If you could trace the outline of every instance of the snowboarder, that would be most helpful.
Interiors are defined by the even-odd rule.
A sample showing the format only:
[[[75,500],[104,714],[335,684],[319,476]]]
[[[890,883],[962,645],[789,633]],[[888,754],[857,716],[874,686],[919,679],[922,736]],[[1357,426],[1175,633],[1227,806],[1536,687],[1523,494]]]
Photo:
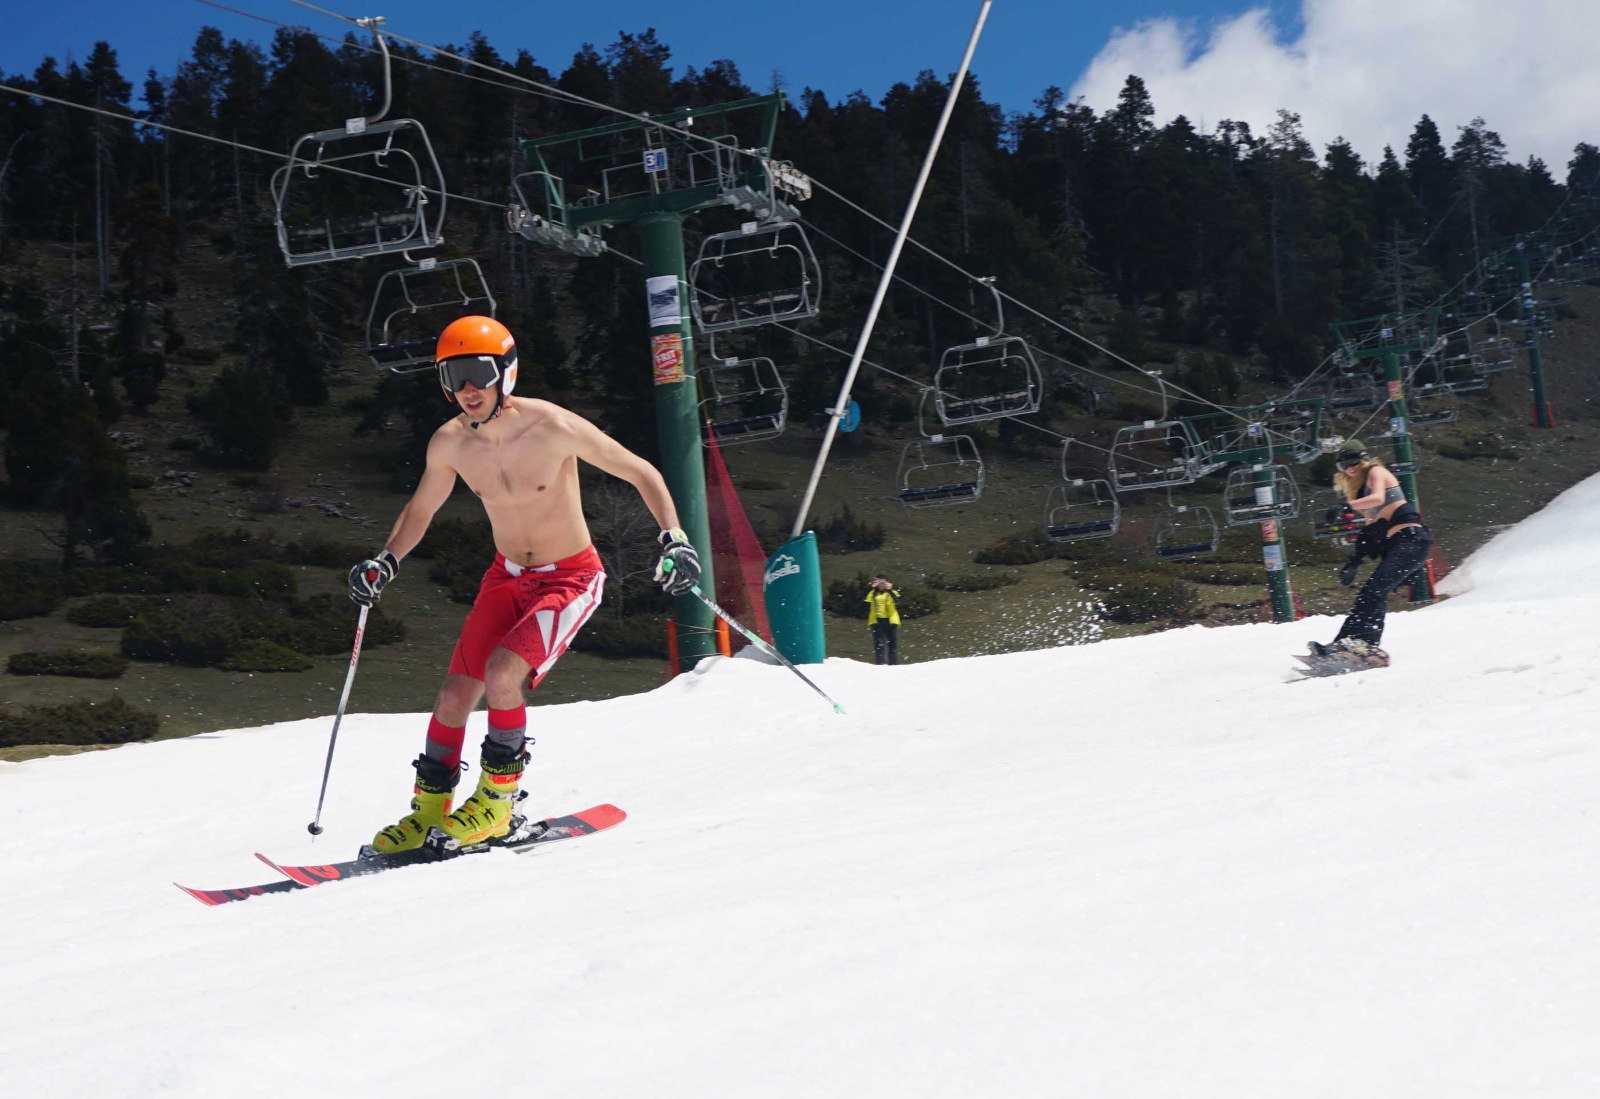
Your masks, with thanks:
[[[576,413],[543,400],[513,396],[519,362],[513,336],[505,326],[490,317],[468,316],[447,325],[436,343],[436,370],[445,398],[460,409],[431,436],[423,475],[381,550],[349,571],[349,595],[359,605],[375,604],[460,478],[480,498],[490,523],[496,550],[460,634],[415,767],[411,813],[376,834],[369,849],[382,857],[418,848],[438,828],[447,849],[507,835],[527,757],[524,685],[536,688],[601,601],[605,575],[583,516],[578,473],[578,459],[634,485],[660,528],[661,555],[653,577],[667,592],[678,595],[697,583],[701,568],[660,472]],[[468,717],[487,694],[488,733],[482,745],[480,781],[475,791],[452,812]]]
[[[1353,588],[1362,561],[1369,556],[1381,559],[1379,565],[1361,588],[1351,610],[1333,642],[1325,645],[1313,641],[1308,645],[1314,656],[1354,656],[1369,664],[1387,665],[1389,656],[1378,646],[1383,633],[1388,595],[1426,563],[1432,547],[1432,536],[1417,508],[1406,499],[1395,475],[1367,452],[1359,440],[1347,440],[1337,456],[1336,486],[1343,492],[1351,508],[1365,516],[1367,522],[1358,535],[1351,555],[1339,572],[1340,584]]]
[[[879,665],[898,665],[897,635],[900,624],[900,618],[895,599],[901,595],[886,576],[879,574],[873,580],[865,601],[869,604],[868,624],[873,636],[875,663]]]

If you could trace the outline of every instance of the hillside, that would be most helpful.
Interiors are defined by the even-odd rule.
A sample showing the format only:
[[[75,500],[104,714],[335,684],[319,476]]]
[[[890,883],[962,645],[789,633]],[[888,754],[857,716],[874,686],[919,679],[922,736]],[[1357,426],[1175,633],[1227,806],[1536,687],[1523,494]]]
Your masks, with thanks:
[[[183,403],[238,356],[225,352],[207,365],[175,359],[159,400],[145,417],[127,413],[114,430],[141,484],[135,495],[159,542],[180,542],[207,528],[241,528],[281,542],[314,538],[377,547],[404,500],[392,469],[401,445],[397,434],[356,436],[357,404],[376,387],[376,372],[354,351],[330,381],[331,399],[323,408],[302,409],[273,469],[258,475],[211,469],[181,444],[198,432]],[[1462,420],[1418,434],[1422,497],[1446,568],[1600,466],[1600,414],[1591,395],[1600,391],[1600,289],[1581,287],[1569,293],[1567,315],[1545,347],[1546,381],[1559,418],[1556,431],[1529,428],[1526,372],[1500,373],[1489,393],[1464,397]],[[1031,453],[1001,448],[981,424],[975,432],[987,453],[988,488],[979,503],[914,511],[892,501],[894,473],[908,429],[869,422],[860,431],[840,438],[811,512],[813,525],[850,509],[861,519],[884,524],[889,538],[881,551],[823,557],[825,583],[883,571],[905,586],[923,586],[931,575],[998,571],[971,563],[973,553],[1000,538],[1037,531],[1047,484],[1058,476],[1056,441],[1042,432]],[[941,592],[942,613],[908,621],[901,638],[906,661],[1013,651],[1147,630],[1086,620],[1090,600],[1053,561],[1007,569],[1021,582],[989,592]],[[110,690],[161,715],[164,736],[328,713],[337,699],[345,659],[328,655],[310,672],[263,676],[138,662]],[[414,566],[385,598],[384,608],[407,624],[408,640],[365,653],[352,705],[366,713],[427,710],[464,610]],[[727,461],[753,521],[770,539],[786,528],[820,443],[816,424],[796,423],[777,441],[727,449]],[[193,347],[220,349],[231,327],[225,260],[199,241],[188,257],[176,310]],[[613,659],[570,653],[536,696],[541,705],[647,690],[661,680],[665,660]],[[54,647],[115,648],[117,632],[73,626],[58,613],[0,624],[0,655]],[[1290,563],[1297,592],[1309,613],[1343,611],[1349,595],[1334,585],[1327,550],[1304,539],[1304,520],[1291,525]],[[0,675],[0,705],[104,698],[107,687],[93,681]],[[53,556],[54,515],[5,511],[0,516],[8,557]],[[1203,623],[1219,625],[1260,619],[1261,587],[1207,588],[1202,588]],[[829,652],[844,657],[871,657],[867,630],[858,620],[829,618]],[[63,275],[59,250],[25,250],[15,268],[48,281]],[[1456,460],[1439,456],[1439,446],[1487,441],[1516,459]],[[343,583],[339,570],[297,567],[301,591],[338,593]],[[1130,520],[1120,541],[1137,552],[1151,535],[1137,498],[1128,498]],[[470,494],[459,488],[443,515],[476,518]],[[1268,393],[1259,364],[1245,363],[1247,397]],[[1246,528],[1231,543],[1239,560],[1258,560]],[[1082,431],[1084,420],[1048,425],[1059,435]]]

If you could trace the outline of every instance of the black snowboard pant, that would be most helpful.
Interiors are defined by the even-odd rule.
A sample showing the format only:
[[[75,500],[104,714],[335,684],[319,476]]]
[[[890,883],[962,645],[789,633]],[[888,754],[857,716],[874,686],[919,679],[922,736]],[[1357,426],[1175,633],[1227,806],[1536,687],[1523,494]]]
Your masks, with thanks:
[[[1388,538],[1384,556],[1377,567],[1359,591],[1352,609],[1334,641],[1350,637],[1378,645],[1384,630],[1387,602],[1391,592],[1425,564],[1432,547],[1432,537],[1426,525],[1404,529]]]
[[[898,665],[897,637],[899,626],[886,622],[876,622],[871,627],[874,646],[876,664],[881,665]]]

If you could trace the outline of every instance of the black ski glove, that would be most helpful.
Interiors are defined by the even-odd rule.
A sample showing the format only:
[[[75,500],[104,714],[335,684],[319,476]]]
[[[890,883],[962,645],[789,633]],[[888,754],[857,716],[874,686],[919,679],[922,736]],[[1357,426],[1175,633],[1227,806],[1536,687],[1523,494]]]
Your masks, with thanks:
[[[1362,561],[1362,557],[1356,556],[1348,560],[1340,569],[1338,573],[1338,580],[1341,585],[1348,588],[1355,586],[1358,572]]]
[[[384,587],[397,575],[399,561],[389,550],[383,550],[373,557],[354,566],[349,573],[349,593],[351,600],[362,606],[371,606],[378,602]]]
[[[663,548],[652,578],[670,595],[680,595],[686,593],[699,582],[701,567],[697,553],[684,531],[680,527],[660,531],[659,540]]]

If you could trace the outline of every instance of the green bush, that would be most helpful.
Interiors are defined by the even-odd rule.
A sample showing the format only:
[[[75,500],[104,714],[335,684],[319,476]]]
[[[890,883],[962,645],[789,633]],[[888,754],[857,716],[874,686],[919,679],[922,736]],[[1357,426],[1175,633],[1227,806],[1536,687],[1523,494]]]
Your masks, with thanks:
[[[297,653],[313,656],[347,653],[352,649],[358,609],[345,595],[323,593],[295,603],[241,602],[234,606],[244,636],[268,640]],[[385,615],[380,605],[370,610],[363,642],[363,647],[376,647],[405,639],[405,623]]]
[[[470,558],[477,562],[481,573],[495,553],[492,529],[486,520],[441,519],[432,523],[426,535],[409,556],[426,559],[460,556]],[[371,549],[363,552],[362,557],[369,556]]]
[[[1057,558],[1059,554],[1057,546],[1036,535],[1013,535],[999,540],[989,546],[979,550],[974,555],[974,562],[978,564],[995,565],[1024,565]]]
[[[428,578],[447,589],[451,601],[470,605],[477,593],[483,573],[496,554],[491,528],[486,521],[465,521],[452,519],[435,522],[410,556],[431,560]]]
[[[126,670],[129,662],[119,654],[108,651],[78,650],[55,650],[19,652],[8,658],[8,671],[15,675],[49,675],[104,679],[120,677]]]
[[[1119,623],[1135,623],[1187,618],[1198,612],[1200,605],[1198,594],[1193,586],[1180,579],[1146,574],[1137,581],[1129,581],[1103,591],[1100,600],[1105,618]]]
[[[1516,450],[1503,446],[1499,439],[1487,436],[1466,440],[1460,443],[1440,442],[1433,448],[1442,457],[1463,461],[1484,458],[1512,461],[1519,461],[1521,456]]]
[[[104,566],[75,568],[65,575],[68,596],[81,596],[105,593],[118,594],[154,594],[163,591],[163,583],[159,576],[148,568],[140,567]]]
[[[283,550],[283,559],[287,564],[335,568],[346,570],[373,555],[373,547],[363,544],[311,536],[302,541],[288,543]]]
[[[120,595],[100,595],[69,606],[65,612],[65,619],[76,625],[94,628],[122,628],[132,622],[144,604],[138,598]]]
[[[219,666],[228,671],[269,673],[282,672],[294,672],[308,670],[315,666],[313,661],[289,648],[264,639],[243,641],[237,648],[222,660]]]
[[[174,361],[187,364],[204,366],[215,364],[221,353],[219,349],[190,345],[186,345],[177,349],[173,349],[170,358]]]
[[[1093,591],[1109,591],[1122,587],[1135,586],[1169,578],[1165,573],[1158,571],[1154,563],[1137,564],[1116,564],[1100,566],[1080,566],[1068,574],[1075,578],[1080,587]]]
[[[66,599],[66,587],[63,574],[53,564],[31,561],[0,562],[0,620],[9,620],[50,614]]]
[[[160,605],[146,607],[123,632],[120,649],[124,655],[134,659],[175,663],[200,667],[216,665],[244,641],[241,629],[227,600],[217,596],[181,594]]]
[[[842,554],[881,549],[887,536],[882,523],[871,523],[857,518],[847,503],[840,514],[814,527],[819,553]]]
[[[948,576],[936,573],[929,576],[927,580],[928,587],[941,591],[962,592],[975,592],[990,591],[1021,583],[1021,576],[1013,572],[986,572],[968,571]]]
[[[240,528],[228,531],[212,528],[204,531],[186,543],[170,548],[168,552],[169,559],[180,559],[199,567],[213,569],[239,569],[256,562],[278,560],[282,555],[282,550],[270,539]]]
[[[667,655],[667,629],[668,615],[642,614],[618,618],[598,616],[592,619],[580,630],[570,646],[572,650],[610,657],[640,657],[665,659]]]
[[[348,653],[352,647],[358,610],[345,596],[331,594],[314,596],[304,601],[272,601],[223,597],[212,594],[177,594],[162,602],[148,601],[124,631],[121,646],[123,654],[134,659],[179,663],[194,666],[228,666],[223,663],[250,642],[267,641],[300,657]],[[369,615],[363,641],[364,647],[375,647],[405,639],[405,625],[374,607]],[[242,667],[237,670],[286,670]]]
[[[1162,566],[1166,573],[1191,583],[1224,586],[1264,585],[1267,580],[1264,565],[1231,564],[1206,561],[1176,563]]]
[[[105,701],[56,706],[30,706],[19,712],[0,708],[0,748],[28,745],[58,744],[79,745],[114,744],[151,739],[159,730],[159,717],[154,713],[137,708],[115,697]]]

